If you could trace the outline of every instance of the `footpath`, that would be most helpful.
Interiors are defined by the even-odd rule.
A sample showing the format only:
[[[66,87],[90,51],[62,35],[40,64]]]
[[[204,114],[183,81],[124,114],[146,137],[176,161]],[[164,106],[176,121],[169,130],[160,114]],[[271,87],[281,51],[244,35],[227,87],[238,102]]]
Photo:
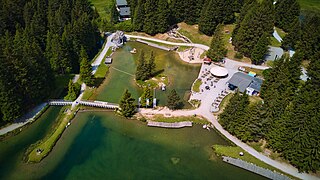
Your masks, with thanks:
[[[8,126],[1,129],[0,130],[0,136],[12,131],[13,131],[24,126],[25,125],[35,120],[39,113],[41,113],[44,108],[49,104],[45,103],[42,103],[24,116],[14,121],[14,123]],[[96,58],[92,64],[93,71],[93,75],[95,73],[98,67],[101,63],[102,62],[105,55],[110,47],[114,45],[111,41],[113,34],[107,38],[107,41],[103,49],[99,55]],[[87,85],[83,84],[81,86],[81,92],[77,99],[73,102],[72,107],[73,110],[82,98],[84,92],[86,88],[86,86]],[[80,77],[76,76],[73,81],[75,81]]]

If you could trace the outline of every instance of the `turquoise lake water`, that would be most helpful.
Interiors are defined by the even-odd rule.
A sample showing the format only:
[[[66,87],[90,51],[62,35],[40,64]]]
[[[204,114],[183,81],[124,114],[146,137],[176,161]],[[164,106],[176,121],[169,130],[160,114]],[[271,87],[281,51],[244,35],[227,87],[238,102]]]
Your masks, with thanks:
[[[23,132],[16,136],[0,143],[0,179],[263,179],[262,177],[222,162],[221,159],[214,154],[211,147],[214,144],[229,145],[226,141],[214,131],[208,131],[197,125],[191,128],[173,129],[153,128],[147,127],[145,123],[133,120],[127,120],[117,116],[112,113],[78,113],[72,124],[64,133],[50,154],[40,164],[26,164],[21,161],[24,150],[30,143],[34,142],[46,133],[50,128],[50,124],[54,123],[54,116],[59,109],[49,108],[49,110],[36,122]]]

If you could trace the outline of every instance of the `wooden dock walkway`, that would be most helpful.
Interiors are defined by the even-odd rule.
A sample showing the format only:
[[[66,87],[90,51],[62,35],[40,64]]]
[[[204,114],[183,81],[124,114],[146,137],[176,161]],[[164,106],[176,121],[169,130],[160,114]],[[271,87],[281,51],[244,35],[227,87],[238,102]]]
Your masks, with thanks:
[[[180,122],[170,123],[162,122],[148,121],[147,124],[148,126],[155,127],[171,128],[179,128],[188,127],[192,127],[192,122],[188,121]]]
[[[272,171],[268,169],[263,168],[251,163],[249,163],[240,159],[237,159],[225,156],[221,156],[223,157],[223,161],[225,162],[233,165],[244,169],[260,175],[266,177],[270,179],[277,180],[290,180],[290,178],[284,175],[274,171]]]

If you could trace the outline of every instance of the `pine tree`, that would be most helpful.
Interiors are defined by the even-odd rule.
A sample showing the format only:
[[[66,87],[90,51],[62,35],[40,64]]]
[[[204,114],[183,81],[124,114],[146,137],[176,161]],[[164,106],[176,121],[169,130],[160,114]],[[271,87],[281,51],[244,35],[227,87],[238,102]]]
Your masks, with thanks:
[[[12,53],[13,47],[13,39],[10,37],[9,32],[6,32],[4,37],[1,39],[0,48],[0,108],[2,116],[2,121],[11,121],[21,116],[25,112],[23,108],[25,104],[23,103],[23,99],[21,90],[17,86],[17,82],[16,82],[14,73],[15,71],[12,63],[11,63],[13,52]]]
[[[133,97],[132,99],[131,93],[127,90],[126,89],[121,99],[119,106],[120,106],[120,110],[121,114],[125,117],[132,117],[135,113],[136,108],[134,104],[135,99]]]
[[[144,26],[143,27],[144,32],[145,32],[151,35],[155,35],[158,32],[157,27],[157,14],[153,13],[157,11],[157,5],[156,0],[146,0],[146,3],[144,4],[145,12]]]
[[[157,21],[156,26],[157,24],[157,31],[160,33],[165,33],[169,26],[169,16],[170,14],[168,1],[166,0],[160,0],[158,1],[157,10]]]
[[[214,61],[220,61],[225,57],[227,53],[227,49],[225,47],[223,36],[223,25],[221,24],[219,24],[216,29],[214,35],[213,35],[211,43],[210,48],[207,53],[207,56],[213,60]]]
[[[230,23],[234,21],[234,15],[232,7],[233,7],[233,1],[231,0],[208,0],[203,9],[202,12],[201,16],[199,20],[199,30],[205,34],[208,35],[212,35],[215,31],[216,26],[220,23]]]
[[[276,2],[275,6],[275,10],[276,26],[281,28],[285,31],[289,31],[291,25],[300,14],[300,8],[299,4],[297,0],[280,0]]]
[[[301,36],[301,27],[300,22],[298,16],[293,22],[288,30],[288,34],[284,37],[282,42],[281,47],[285,49],[285,50],[296,49],[296,45],[299,40],[300,42]]]
[[[254,48],[251,54],[252,65],[253,64],[262,64],[264,61],[264,57],[268,51],[269,40],[266,33],[259,39],[259,40],[257,44]]]
[[[167,105],[169,109],[174,110],[181,108],[182,106],[181,98],[180,98],[175,89],[172,89],[168,95],[167,98]]]
[[[142,107],[146,107],[147,105],[147,98],[149,101],[148,107],[152,107],[153,96],[152,95],[151,89],[149,87],[145,87],[142,96],[141,94],[141,99],[140,104]]]
[[[218,23],[217,22],[215,18],[212,14],[214,11],[214,5],[213,1],[215,0],[208,0],[205,5],[202,11],[201,18],[200,16],[199,23],[199,31],[200,31],[207,35],[211,35],[213,34]]]
[[[236,33],[233,33],[233,44],[235,47],[235,49],[239,51],[248,57],[251,57],[251,52],[252,50],[258,42],[260,37],[265,33],[270,34],[273,32],[274,16],[274,8],[272,2],[272,1],[267,0],[263,0],[261,4],[254,4],[245,16],[243,20],[240,24],[240,28],[238,29]]]
[[[73,101],[76,100],[77,96],[77,92],[75,84],[71,81],[73,80],[70,80],[68,86],[68,92],[67,96],[64,97],[64,100],[69,100]]]
[[[145,10],[144,9],[144,4],[145,0],[138,0],[138,5],[136,7],[134,11],[133,22],[133,29],[137,31],[141,31],[143,30]]]
[[[136,74],[135,73],[136,80],[141,80],[143,81],[147,79],[148,78],[146,72],[147,63],[146,63],[145,59],[145,55],[143,50],[142,49],[137,63]]]
[[[110,18],[110,22],[111,24],[115,24],[119,22],[119,14],[116,8],[116,4],[114,2],[111,6]]]
[[[171,21],[174,23],[178,23],[184,21],[185,17],[185,9],[186,9],[185,5],[185,1],[177,0],[172,0],[170,3],[171,17]]]
[[[80,54],[81,61],[80,68],[80,77],[83,82],[87,85],[89,86],[93,85],[93,81],[92,68],[90,62],[89,64],[87,53],[86,53],[84,48],[82,46]]]
[[[146,76],[149,78],[151,78],[153,74],[155,71],[156,66],[155,61],[155,57],[153,51],[151,51],[150,59],[149,60],[147,64],[146,65],[147,68],[146,71],[147,69],[146,74],[147,72]]]

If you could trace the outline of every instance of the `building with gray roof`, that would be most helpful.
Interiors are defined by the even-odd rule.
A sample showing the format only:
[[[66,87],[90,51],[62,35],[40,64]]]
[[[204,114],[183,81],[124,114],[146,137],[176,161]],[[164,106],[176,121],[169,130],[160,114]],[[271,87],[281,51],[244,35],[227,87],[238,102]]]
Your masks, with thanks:
[[[228,85],[229,89],[233,90],[237,89],[240,91],[238,92],[244,93],[245,91],[250,95],[254,95],[259,93],[261,89],[261,86],[263,82],[261,79],[247,75],[247,74],[240,72],[236,72],[238,73],[235,73],[227,83],[228,83]]]
[[[265,60],[268,61],[268,60],[273,61],[282,57],[284,53],[283,49],[279,47],[277,47],[269,46],[268,52],[265,56]]]
[[[128,4],[126,0],[116,0],[116,6],[119,13],[119,20],[121,21],[130,19],[131,12],[130,11],[130,6],[129,8]]]
[[[116,4],[118,8],[123,7],[128,7],[128,4],[126,0],[116,0]]]
[[[130,7],[123,7],[119,8],[120,19],[121,18],[130,18],[130,13],[131,15],[130,11]]]

